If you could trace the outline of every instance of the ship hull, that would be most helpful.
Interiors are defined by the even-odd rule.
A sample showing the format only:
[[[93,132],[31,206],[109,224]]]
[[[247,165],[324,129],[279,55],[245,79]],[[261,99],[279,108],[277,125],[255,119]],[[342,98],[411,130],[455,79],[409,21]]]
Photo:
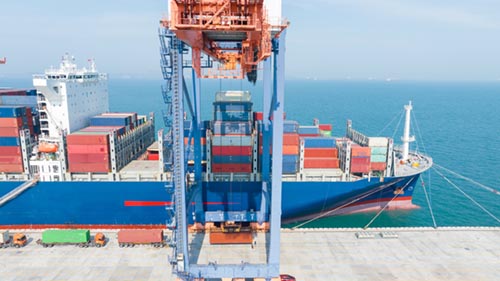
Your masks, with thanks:
[[[170,195],[162,182],[41,182],[0,207],[0,228],[46,228],[51,227],[122,228],[131,227],[150,228],[164,227],[170,219],[165,208],[172,203]],[[304,220],[321,216],[327,216],[364,211],[376,210],[387,206],[392,209],[414,207],[411,202],[413,191],[419,175],[387,178],[382,180],[378,178],[364,179],[352,182],[283,182],[282,203],[282,221],[286,223]],[[203,205],[201,212],[206,215],[197,218],[203,221],[213,221],[211,214],[219,212],[228,213],[236,213],[254,209],[256,213],[266,213],[260,208],[263,195],[260,182],[246,183],[237,183],[205,182],[198,200]],[[20,182],[1,182],[0,187],[1,196],[18,186]],[[243,220],[258,221],[256,217],[250,217]],[[194,207],[189,212],[195,213]],[[190,206],[195,205],[195,199]]]

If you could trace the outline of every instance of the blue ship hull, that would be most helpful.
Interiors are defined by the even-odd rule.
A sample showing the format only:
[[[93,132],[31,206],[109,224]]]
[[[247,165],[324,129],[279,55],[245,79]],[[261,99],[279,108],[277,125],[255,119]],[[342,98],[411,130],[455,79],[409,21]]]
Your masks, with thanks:
[[[171,203],[171,196],[166,190],[163,182],[41,182],[0,207],[0,227],[17,227],[40,228],[51,226],[70,227],[84,225],[88,227],[159,227],[163,226],[170,220],[165,207]],[[405,202],[410,204],[413,191],[419,175],[386,178],[381,182],[379,178],[365,179],[353,182],[283,182],[282,203],[282,222],[290,222],[302,220],[320,215],[333,215],[341,213],[367,210],[376,206],[383,206],[389,202]],[[197,197],[203,207],[196,210],[193,199],[190,210],[193,214],[192,223],[195,211],[198,222],[217,221],[217,215],[222,213],[235,215],[248,214],[241,221],[259,221],[257,214],[265,214],[260,219],[266,219],[265,211],[261,209],[261,182],[204,182],[201,194]],[[0,182],[0,196],[5,194],[20,184],[19,182]],[[245,210],[255,210],[250,213]]]

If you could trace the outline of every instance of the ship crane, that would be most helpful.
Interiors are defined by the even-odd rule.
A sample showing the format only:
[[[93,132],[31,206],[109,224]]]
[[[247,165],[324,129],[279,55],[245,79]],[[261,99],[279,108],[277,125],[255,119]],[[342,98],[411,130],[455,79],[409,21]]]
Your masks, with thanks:
[[[283,116],[284,100],[284,68],[285,42],[287,22],[281,19],[281,1],[212,0],[197,1],[189,0],[170,0],[169,5],[169,18],[161,20],[159,28],[161,64],[165,84],[162,88],[164,100],[166,104],[165,119],[167,125],[166,146],[173,152],[170,158],[165,157],[166,170],[172,173],[171,180],[166,183],[166,189],[172,193],[174,203],[166,209],[172,216],[173,223],[167,226],[173,230],[172,239],[173,252],[170,258],[174,273],[182,280],[192,280],[196,278],[262,278],[269,280],[279,276],[280,254],[282,149],[283,135],[283,119],[271,116]],[[201,197],[202,181],[200,132],[201,124],[200,79],[247,79],[251,82],[256,82],[258,68],[263,67],[263,156],[261,160],[262,198],[259,222],[269,222],[269,234],[266,243],[266,260],[256,263],[239,259],[227,264],[215,261],[202,264],[197,261],[196,257],[202,250],[203,244],[190,243],[188,232],[188,217],[204,222],[203,201]],[[187,185],[184,137],[184,105],[191,114],[192,120],[190,136],[194,138],[194,180]],[[191,69],[192,87],[188,87],[184,74],[184,69]],[[269,144],[272,144],[273,160],[271,165]],[[188,214],[188,209],[194,211]],[[191,58],[186,58],[189,53]]]

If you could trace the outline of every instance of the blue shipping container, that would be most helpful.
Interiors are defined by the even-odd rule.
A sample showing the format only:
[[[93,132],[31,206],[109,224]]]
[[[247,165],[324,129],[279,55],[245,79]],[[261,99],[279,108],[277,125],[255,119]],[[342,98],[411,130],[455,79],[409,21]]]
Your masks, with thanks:
[[[252,137],[250,136],[228,136],[214,135],[212,139],[212,145],[217,146],[250,146],[253,144],[252,141]]]
[[[282,157],[283,163],[297,163],[299,159],[299,156],[297,155],[283,155]]]
[[[283,124],[283,132],[286,133],[298,133],[299,127],[299,125],[297,121],[287,120],[285,120]]]
[[[299,126],[298,131],[299,134],[314,135],[318,135],[320,134],[320,130],[319,127],[313,126]]]
[[[336,146],[336,142],[335,138],[331,137],[305,137],[303,138],[304,142],[304,147],[307,148],[335,148]]]
[[[126,126],[130,124],[130,117],[123,116],[117,117],[119,116],[96,116],[91,118],[90,122],[90,126]]]
[[[19,138],[17,137],[0,137],[0,146],[19,146],[20,144]]]
[[[285,174],[295,174],[298,170],[298,163],[283,163],[282,169],[282,173]]]
[[[212,161],[213,163],[224,164],[242,164],[251,163],[252,161],[252,157],[250,156],[212,156]]]
[[[26,108],[25,106],[13,105],[15,106],[9,105],[0,105],[0,117],[5,118],[19,117],[26,116]]]

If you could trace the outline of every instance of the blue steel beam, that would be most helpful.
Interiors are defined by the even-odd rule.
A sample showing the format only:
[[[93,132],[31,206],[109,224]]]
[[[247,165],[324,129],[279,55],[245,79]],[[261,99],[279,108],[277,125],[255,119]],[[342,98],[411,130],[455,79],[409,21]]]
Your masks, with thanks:
[[[269,191],[270,175],[270,117],[271,101],[273,93],[272,63],[272,56],[263,61],[264,70],[263,71],[263,122],[261,133],[262,131],[262,149],[261,164],[262,186],[261,213],[262,216],[259,216],[258,221],[259,223],[263,223],[269,212],[269,203],[270,195]]]
[[[271,206],[270,229],[270,237],[268,261],[268,265],[277,265],[279,270],[280,258],[280,239],[282,196],[282,158],[283,136],[284,91],[285,50],[286,29],[283,31],[278,39],[273,39],[274,61],[274,96],[275,104],[273,104],[274,109],[273,116],[273,125],[272,144],[273,154],[271,184]]]

